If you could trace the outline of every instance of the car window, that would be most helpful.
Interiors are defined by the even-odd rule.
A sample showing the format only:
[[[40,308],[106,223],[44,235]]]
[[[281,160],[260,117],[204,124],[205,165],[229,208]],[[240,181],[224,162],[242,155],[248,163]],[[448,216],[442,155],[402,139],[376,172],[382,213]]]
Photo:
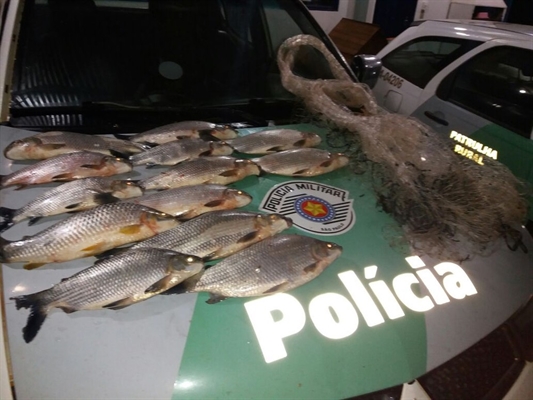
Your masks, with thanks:
[[[533,51],[506,46],[501,46],[484,51],[464,64],[453,74],[446,78],[441,85],[447,90],[437,90],[438,96],[528,138],[530,137],[533,124]]]
[[[320,36],[296,2],[287,0],[242,1],[237,0],[26,0],[14,72],[11,109],[16,110],[47,107],[73,107],[92,102],[111,102],[139,106],[188,106],[223,105],[246,102],[251,99],[265,99],[294,98],[281,85],[276,60],[277,48],[287,37],[303,33]]]
[[[436,74],[455,60],[481,43],[477,41],[462,39],[442,37],[428,37],[418,38],[404,44],[383,57],[382,64],[387,68],[418,87],[423,88]]]

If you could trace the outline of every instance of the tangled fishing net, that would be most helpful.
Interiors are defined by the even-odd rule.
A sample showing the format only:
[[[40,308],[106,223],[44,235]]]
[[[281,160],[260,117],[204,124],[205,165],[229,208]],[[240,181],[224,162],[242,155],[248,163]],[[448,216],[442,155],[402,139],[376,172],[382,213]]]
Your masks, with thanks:
[[[354,82],[322,42],[313,36],[299,35],[284,41],[278,53],[278,63],[281,73],[283,86],[301,99],[309,112],[327,124],[333,123],[342,131],[347,132],[356,145],[357,151],[351,155],[354,168],[360,168],[362,159],[370,167],[372,184],[383,209],[393,215],[402,226],[405,234],[411,245],[433,256],[444,256],[456,259],[466,259],[472,254],[486,253],[497,238],[504,237],[510,247],[517,247],[520,243],[521,233],[512,227],[520,226],[525,219],[527,207],[522,184],[506,167],[492,160],[486,160],[484,165],[480,165],[466,158],[456,155],[445,139],[417,120],[401,115],[389,113],[378,106],[367,85]],[[335,79],[307,79],[297,75],[293,71],[297,55],[302,46],[311,46],[323,54]]]

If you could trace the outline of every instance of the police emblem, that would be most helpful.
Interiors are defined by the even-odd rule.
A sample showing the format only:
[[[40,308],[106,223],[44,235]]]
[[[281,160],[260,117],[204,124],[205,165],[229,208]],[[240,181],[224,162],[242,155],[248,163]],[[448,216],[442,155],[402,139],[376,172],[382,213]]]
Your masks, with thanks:
[[[259,209],[263,211],[278,213],[291,218],[294,226],[304,231],[320,235],[338,235],[352,228],[355,222],[355,213],[353,209],[353,199],[349,199],[349,192],[339,188],[309,181],[290,181],[275,186],[267,193],[260,205]]]

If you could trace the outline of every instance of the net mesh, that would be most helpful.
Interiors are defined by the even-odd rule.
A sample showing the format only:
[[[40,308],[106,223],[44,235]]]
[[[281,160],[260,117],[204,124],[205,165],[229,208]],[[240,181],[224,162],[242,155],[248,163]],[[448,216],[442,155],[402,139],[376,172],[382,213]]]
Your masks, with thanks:
[[[497,238],[504,237],[510,247],[517,248],[522,234],[515,228],[525,221],[528,206],[525,194],[526,187],[502,164],[486,158],[483,166],[454,153],[447,139],[413,118],[387,112],[378,106],[367,85],[354,82],[322,42],[313,36],[299,35],[285,41],[279,49],[278,60],[283,86],[302,100],[307,111],[316,119],[329,126],[335,126],[335,132],[328,137],[330,144],[345,151],[352,160],[351,166],[357,174],[366,173],[371,179],[371,183],[384,210],[392,214],[401,225],[410,244],[432,256],[465,259],[473,254],[487,253]],[[335,79],[310,80],[294,74],[293,67],[298,50],[303,46],[311,46],[323,53]]]

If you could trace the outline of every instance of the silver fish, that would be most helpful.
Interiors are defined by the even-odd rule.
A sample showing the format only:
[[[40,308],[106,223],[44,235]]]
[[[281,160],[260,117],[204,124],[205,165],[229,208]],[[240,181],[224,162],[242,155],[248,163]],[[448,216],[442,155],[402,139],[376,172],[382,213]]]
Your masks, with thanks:
[[[250,212],[231,210],[224,210],[207,213],[184,223],[177,227],[161,233],[151,238],[134,245],[129,249],[148,248],[154,248],[167,249],[197,256],[207,260],[223,258],[235,253],[251,245],[274,235],[290,227],[293,223],[290,219],[278,214],[262,214]]]
[[[94,255],[124,244],[146,239],[165,230],[175,227],[180,223],[175,217],[169,215],[144,206],[130,203],[119,202],[99,206],[90,210],[81,212],[73,215],[32,236],[26,237],[21,240],[10,242],[0,237],[0,261],[8,263],[27,262],[24,269],[31,269],[36,268],[47,263],[62,262]]]
[[[41,217],[55,215],[63,213],[86,210],[99,205],[118,201],[118,200],[142,195],[142,190],[135,182],[123,180],[116,180],[108,178],[94,177],[90,177],[68,182],[47,191],[35,199],[19,209],[12,209],[4,207],[0,207],[0,217],[4,219],[0,224],[0,232],[14,224],[18,223],[26,219],[30,219],[29,226],[38,221]]]
[[[131,142],[157,144],[161,144],[180,139],[187,138],[214,137],[223,140],[234,138],[237,136],[236,131],[225,125],[219,125],[203,121],[182,121],[155,128],[135,135],[130,138]]]
[[[158,165],[175,165],[184,161],[191,160],[203,156],[230,155],[233,151],[232,147],[223,142],[207,141],[200,139],[193,139],[188,138],[170,142],[155,147],[142,153],[131,156],[130,159],[133,165],[140,165],[145,164],[149,166]]]
[[[14,160],[41,160],[50,158],[58,155],[82,151],[89,151],[116,156],[126,156],[144,151],[143,146],[127,141],[109,137],[61,131],[50,131],[37,134],[33,136],[14,141],[8,145],[4,151],[5,157]]]
[[[16,308],[30,308],[30,313],[27,324],[23,331],[23,338],[28,343],[34,339],[51,308],[59,308],[68,313],[83,310],[92,310],[104,308],[117,310],[147,299],[172,287],[187,278],[201,271],[203,264],[199,258],[166,250],[154,249],[142,249],[131,251],[109,259],[97,261],[94,265],[75,274],[63,280],[49,289],[36,293],[10,298],[16,302]]]
[[[29,185],[63,181],[69,181],[82,178],[98,176],[102,177],[125,173],[132,170],[132,166],[128,161],[115,157],[93,152],[77,152],[57,156],[49,159],[44,160],[23,168],[8,175],[0,176],[0,186],[4,187],[16,185],[20,188]]]
[[[268,129],[226,141],[237,151],[246,154],[267,154],[297,148],[304,148],[317,146],[321,141],[320,136],[314,133],[308,132],[304,132],[292,129]]]
[[[147,206],[165,213],[180,217],[180,219],[189,219],[210,211],[243,207],[251,202],[252,198],[248,193],[235,189],[231,189],[222,185],[217,185],[204,184],[200,185],[186,186],[149,194],[136,198],[125,200],[126,201]]]
[[[210,157],[204,157],[185,162],[176,166],[172,167],[166,171],[157,175],[143,180],[138,183],[146,190],[155,189],[166,189],[207,183],[223,185],[238,181],[250,175],[259,175],[260,171],[258,166],[249,160],[239,159],[228,156],[214,156]]]
[[[258,296],[284,292],[302,285],[314,279],[342,253],[342,247],[336,244],[322,241],[307,236],[282,234],[271,237],[250,246],[226,258],[199,274],[185,281],[164,294],[170,294],[188,292],[209,292],[211,296],[207,303],[215,303],[229,297],[245,297]]]
[[[325,150],[310,148],[302,148],[298,149],[288,150],[251,159],[261,168],[262,171],[274,174],[288,176],[317,176],[340,168],[349,164],[349,157],[340,153],[330,153]]]

